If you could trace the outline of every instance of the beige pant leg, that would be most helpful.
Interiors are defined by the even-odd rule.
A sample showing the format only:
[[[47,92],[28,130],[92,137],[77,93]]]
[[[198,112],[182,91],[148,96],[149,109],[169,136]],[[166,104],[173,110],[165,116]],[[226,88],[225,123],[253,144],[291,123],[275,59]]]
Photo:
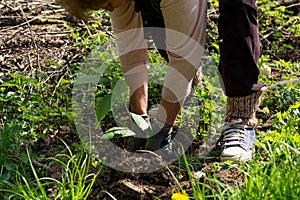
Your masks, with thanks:
[[[144,35],[142,25],[142,19],[140,13],[136,13],[134,7],[134,1],[130,2],[127,2],[120,7],[109,13],[111,18],[113,30],[114,30],[117,42],[118,53],[119,53],[121,63],[121,67],[126,81],[130,88],[131,94],[138,88],[142,86],[147,84],[148,80],[148,72],[147,65],[148,61],[147,54],[147,43],[144,38]]]
[[[169,67],[165,79],[163,93],[162,95],[165,100],[172,103],[182,102],[189,93],[193,77],[195,76],[196,71],[200,66],[202,56],[204,48],[203,45],[204,35],[206,27],[206,1],[202,0],[162,0],[161,5],[162,12],[165,20],[166,32],[166,39],[167,49],[169,56]]]

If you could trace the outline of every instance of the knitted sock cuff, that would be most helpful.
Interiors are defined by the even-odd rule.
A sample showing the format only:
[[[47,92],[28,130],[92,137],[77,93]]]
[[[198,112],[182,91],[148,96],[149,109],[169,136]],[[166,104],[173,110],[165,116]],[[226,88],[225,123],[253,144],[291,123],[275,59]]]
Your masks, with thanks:
[[[254,127],[257,125],[258,121],[256,117],[256,112],[258,109],[260,105],[262,97],[262,95],[265,89],[264,88],[259,91],[250,95],[243,97],[228,97],[227,100],[227,108],[226,113],[225,122],[230,122],[238,120],[241,121],[241,124]]]

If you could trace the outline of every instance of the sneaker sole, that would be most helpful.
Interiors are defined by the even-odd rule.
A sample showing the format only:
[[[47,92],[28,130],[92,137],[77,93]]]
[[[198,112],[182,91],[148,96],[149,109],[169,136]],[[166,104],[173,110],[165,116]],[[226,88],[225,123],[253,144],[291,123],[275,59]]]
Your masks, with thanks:
[[[240,155],[234,156],[222,156],[221,154],[220,159],[220,161],[223,162],[227,161],[240,162],[245,162],[251,160],[252,160],[253,155],[252,150],[249,151]]]

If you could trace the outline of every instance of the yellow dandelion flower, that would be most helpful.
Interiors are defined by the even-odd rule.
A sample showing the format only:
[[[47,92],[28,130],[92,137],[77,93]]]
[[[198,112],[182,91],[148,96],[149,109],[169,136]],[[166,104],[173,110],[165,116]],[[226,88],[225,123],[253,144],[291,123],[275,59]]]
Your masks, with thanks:
[[[174,193],[171,198],[173,200],[189,200],[189,198],[186,194],[178,193]]]

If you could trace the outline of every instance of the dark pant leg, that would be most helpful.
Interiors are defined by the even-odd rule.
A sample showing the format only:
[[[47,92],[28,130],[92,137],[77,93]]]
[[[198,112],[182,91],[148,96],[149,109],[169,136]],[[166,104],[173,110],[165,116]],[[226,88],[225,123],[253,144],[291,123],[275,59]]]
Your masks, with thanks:
[[[160,16],[154,16],[149,14],[145,12],[143,12],[142,11],[143,25],[146,29],[145,30],[145,39],[149,39],[150,35],[151,36],[160,54],[167,62],[169,61],[168,56],[166,49],[166,36],[164,20],[162,15]],[[149,29],[146,28],[148,27]]]
[[[218,24],[220,40],[220,62],[219,69],[226,95],[230,97],[240,97],[249,95],[259,90],[263,87],[264,84],[258,83],[259,71],[257,64],[260,52],[258,28],[258,24],[256,19],[257,15],[257,9],[255,4],[256,0],[219,0],[220,10],[220,15]]]

